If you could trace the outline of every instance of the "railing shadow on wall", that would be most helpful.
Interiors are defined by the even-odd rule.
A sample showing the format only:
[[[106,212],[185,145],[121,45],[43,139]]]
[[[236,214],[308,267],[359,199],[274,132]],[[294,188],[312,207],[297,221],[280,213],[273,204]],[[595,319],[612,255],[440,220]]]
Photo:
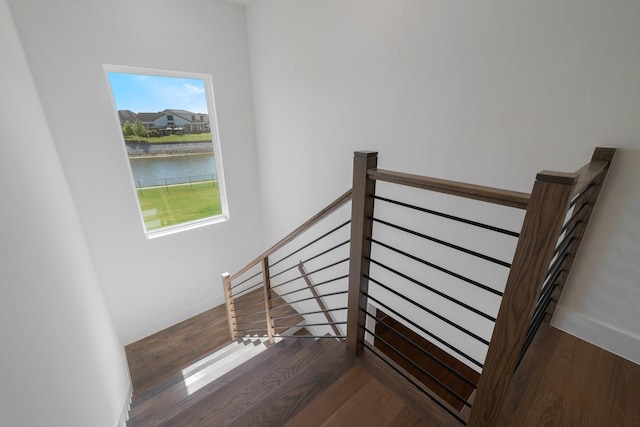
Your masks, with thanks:
[[[355,152],[353,188],[235,274],[222,275],[232,338],[262,333],[271,339],[289,334],[293,327],[304,328],[303,337],[346,339],[346,345],[372,373],[397,391],[422,418],[436,425],[495,425],[508,386],[518,364],[541,324],[549,321],[573,262],[616,149],[596,148],[591,162],[574,173],[540,171],[530,194],[378,169],[376,152]]]

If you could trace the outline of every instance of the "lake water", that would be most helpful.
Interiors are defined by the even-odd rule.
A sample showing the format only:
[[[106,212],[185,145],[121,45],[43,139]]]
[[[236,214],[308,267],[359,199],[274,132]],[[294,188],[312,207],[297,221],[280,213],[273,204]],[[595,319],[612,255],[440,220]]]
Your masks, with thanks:
[[[129,158],[136,185],[148,186],[153,185],[161,185],[165,183],[165,179],[170,183],[190,182],[190,177],[193,181],[205,179],[211,179],[211,175],[216,175],[216,170],[214,158],[213,154],[203,154],[199,155],[176,156],[166,157],[134,158]]]

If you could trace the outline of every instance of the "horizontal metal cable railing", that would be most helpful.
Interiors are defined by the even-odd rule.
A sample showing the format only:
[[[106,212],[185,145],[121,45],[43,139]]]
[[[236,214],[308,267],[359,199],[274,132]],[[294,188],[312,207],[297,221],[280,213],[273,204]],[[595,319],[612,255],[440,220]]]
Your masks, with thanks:
[[[368,290],[363,293],[367,301],[366,306],[359,309],[365,314],[363,347],[383,360],[393,362],[390,366],[411,378],[411,382],[439,407],[461,424],[467,423],[460,413],[463,408],[472,408],[471,397],[477,387],[477,373],[464,369],[464,374],[456,361],[461,361],[473,370],[481,371],[484,365],[484,354],[489,344],[493,325],[519,233],[480,221],[389,197],[370,194],[376,203],[375,208],[377,213],[368,217],[372,224],[372,233],[366,239],[371,248],[371,255],[365,257],[371,271],[363,276],[369,281]],[[497,234],[498,241],[506,242],[506,247],[492,253],[487,249],[476,249],[478,236],[474,229],[480,230],[485,244]],[[379,310],[415,332],[409,334],[376,318]],[[474,272],[482,269],[497,270],[495,282],[487,283],[485,277],[473,277]],[[439,347],[452,357],[437,357],[425,348],[425,341]],[[409,225],[399,224],[405,216],[404,210],[414,211]],[[451,259],[432,255],[443,250],[452,252]],[[494,304],[490,307],[478,305],[477,301],[493,300]],[[384,335],[376,331],[380,326],[384,327]],[[460,225],[466,228],[464,233],[459,232]]]
[[[222,275],[231,335],[236,338],[246,335],[285,336],[346,339],[347,346],[373,372],[397,385],[403,394],[408,386],[424,407],[423,416],[448,425],[494,426],[512,376],[541,324],[550,319],[569,273],[615,150],[597,147],[591,162],[574,173],[542,171],[536,178],[531,194],[378,169],[376,152],[355,153],[353,188],[233,275]]]
[[[302,320],[296,326],[296,338],[324,338],[328,337],[342,339],[346,337],[346,317],[348,277],[350,219],[340,221],[336,218],[337,225],[333,226],[317,224],[319,237],[299,238],[300,242],[295,242],[274,253],[272,258],[277,260],[270,265],[269,274],[271,284],[270,289],[271,317],[275,329],[283,329],[292,316],[283,312],[293,306]],[[341,214],[346,217],[350,217],[350,211],[346,209]]]
[[[354,158],[353,203],[347,346],[378,370],[383,361],[427,400],[420,400],[430,408],[425,414],[444,413],[451,418],[434,417],[445,424],[494,425],[509,383],[518,364],[521,348],[524,355],[541,323],[550,318],[569,271],[614,150],[597,147],[591,162],[574,173],[544,171],[539,174],[530,194],[385,170],[377,169],[377,152],[356,152]]]
[[[235,339],[245,335],[264,335],[272,339],[277,335],[285,337],[295,333],[297,338],[345,338],[346,332],[347,286],[349,253],[350,213],[348,206],[352,192],[348,191],[304,224],[233,275],[223,274],[223,280],[231,334]]]

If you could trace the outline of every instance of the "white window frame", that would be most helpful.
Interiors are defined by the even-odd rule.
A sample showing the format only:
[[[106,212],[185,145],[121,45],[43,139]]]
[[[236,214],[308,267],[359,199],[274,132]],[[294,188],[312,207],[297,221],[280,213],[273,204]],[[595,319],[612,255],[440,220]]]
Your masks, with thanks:
[[[230,219],[222,157],[213,85],[211,75],[196,73],[145,68],[141,67],[103,64],[105,78],[110,92],[110,98],[113,106],[114,118],[114,123],[117,124],[122,150],[123,158],[126,162],[129,174],[130,186],[134,193],[141,226],[147,239],[152,239],[223,222]],[[154,230],[147,230],[141,207],[139,196],[129,159],[123,134],[120,128],[120,121],[108,74],[110,72],[152,75],[157,76],[198,79],[203,81],[205,90],[213,149],[221,208],[221,215],[209,217],[169,226]]]

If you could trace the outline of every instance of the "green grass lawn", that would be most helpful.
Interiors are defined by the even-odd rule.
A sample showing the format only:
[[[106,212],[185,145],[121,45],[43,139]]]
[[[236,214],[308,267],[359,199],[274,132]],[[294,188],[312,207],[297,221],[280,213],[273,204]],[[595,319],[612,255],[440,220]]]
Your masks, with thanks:
[[[132,137],[125,137],[125,142],[136,142],[159,143],[165,143],[188,142],[197,142],[210,141],[212,140],[211,133],[202,133],[200,134],[169,135],[168,136],[154,137],[140,137],[136,136]]]
[[[218,183],[210,181],[191,185],[189,184],[170,186],[168,188],[162,187],[146,188],[138,189],[138,195],[147,231],[155,230],[166,226],[178,224],[222,214]]]

